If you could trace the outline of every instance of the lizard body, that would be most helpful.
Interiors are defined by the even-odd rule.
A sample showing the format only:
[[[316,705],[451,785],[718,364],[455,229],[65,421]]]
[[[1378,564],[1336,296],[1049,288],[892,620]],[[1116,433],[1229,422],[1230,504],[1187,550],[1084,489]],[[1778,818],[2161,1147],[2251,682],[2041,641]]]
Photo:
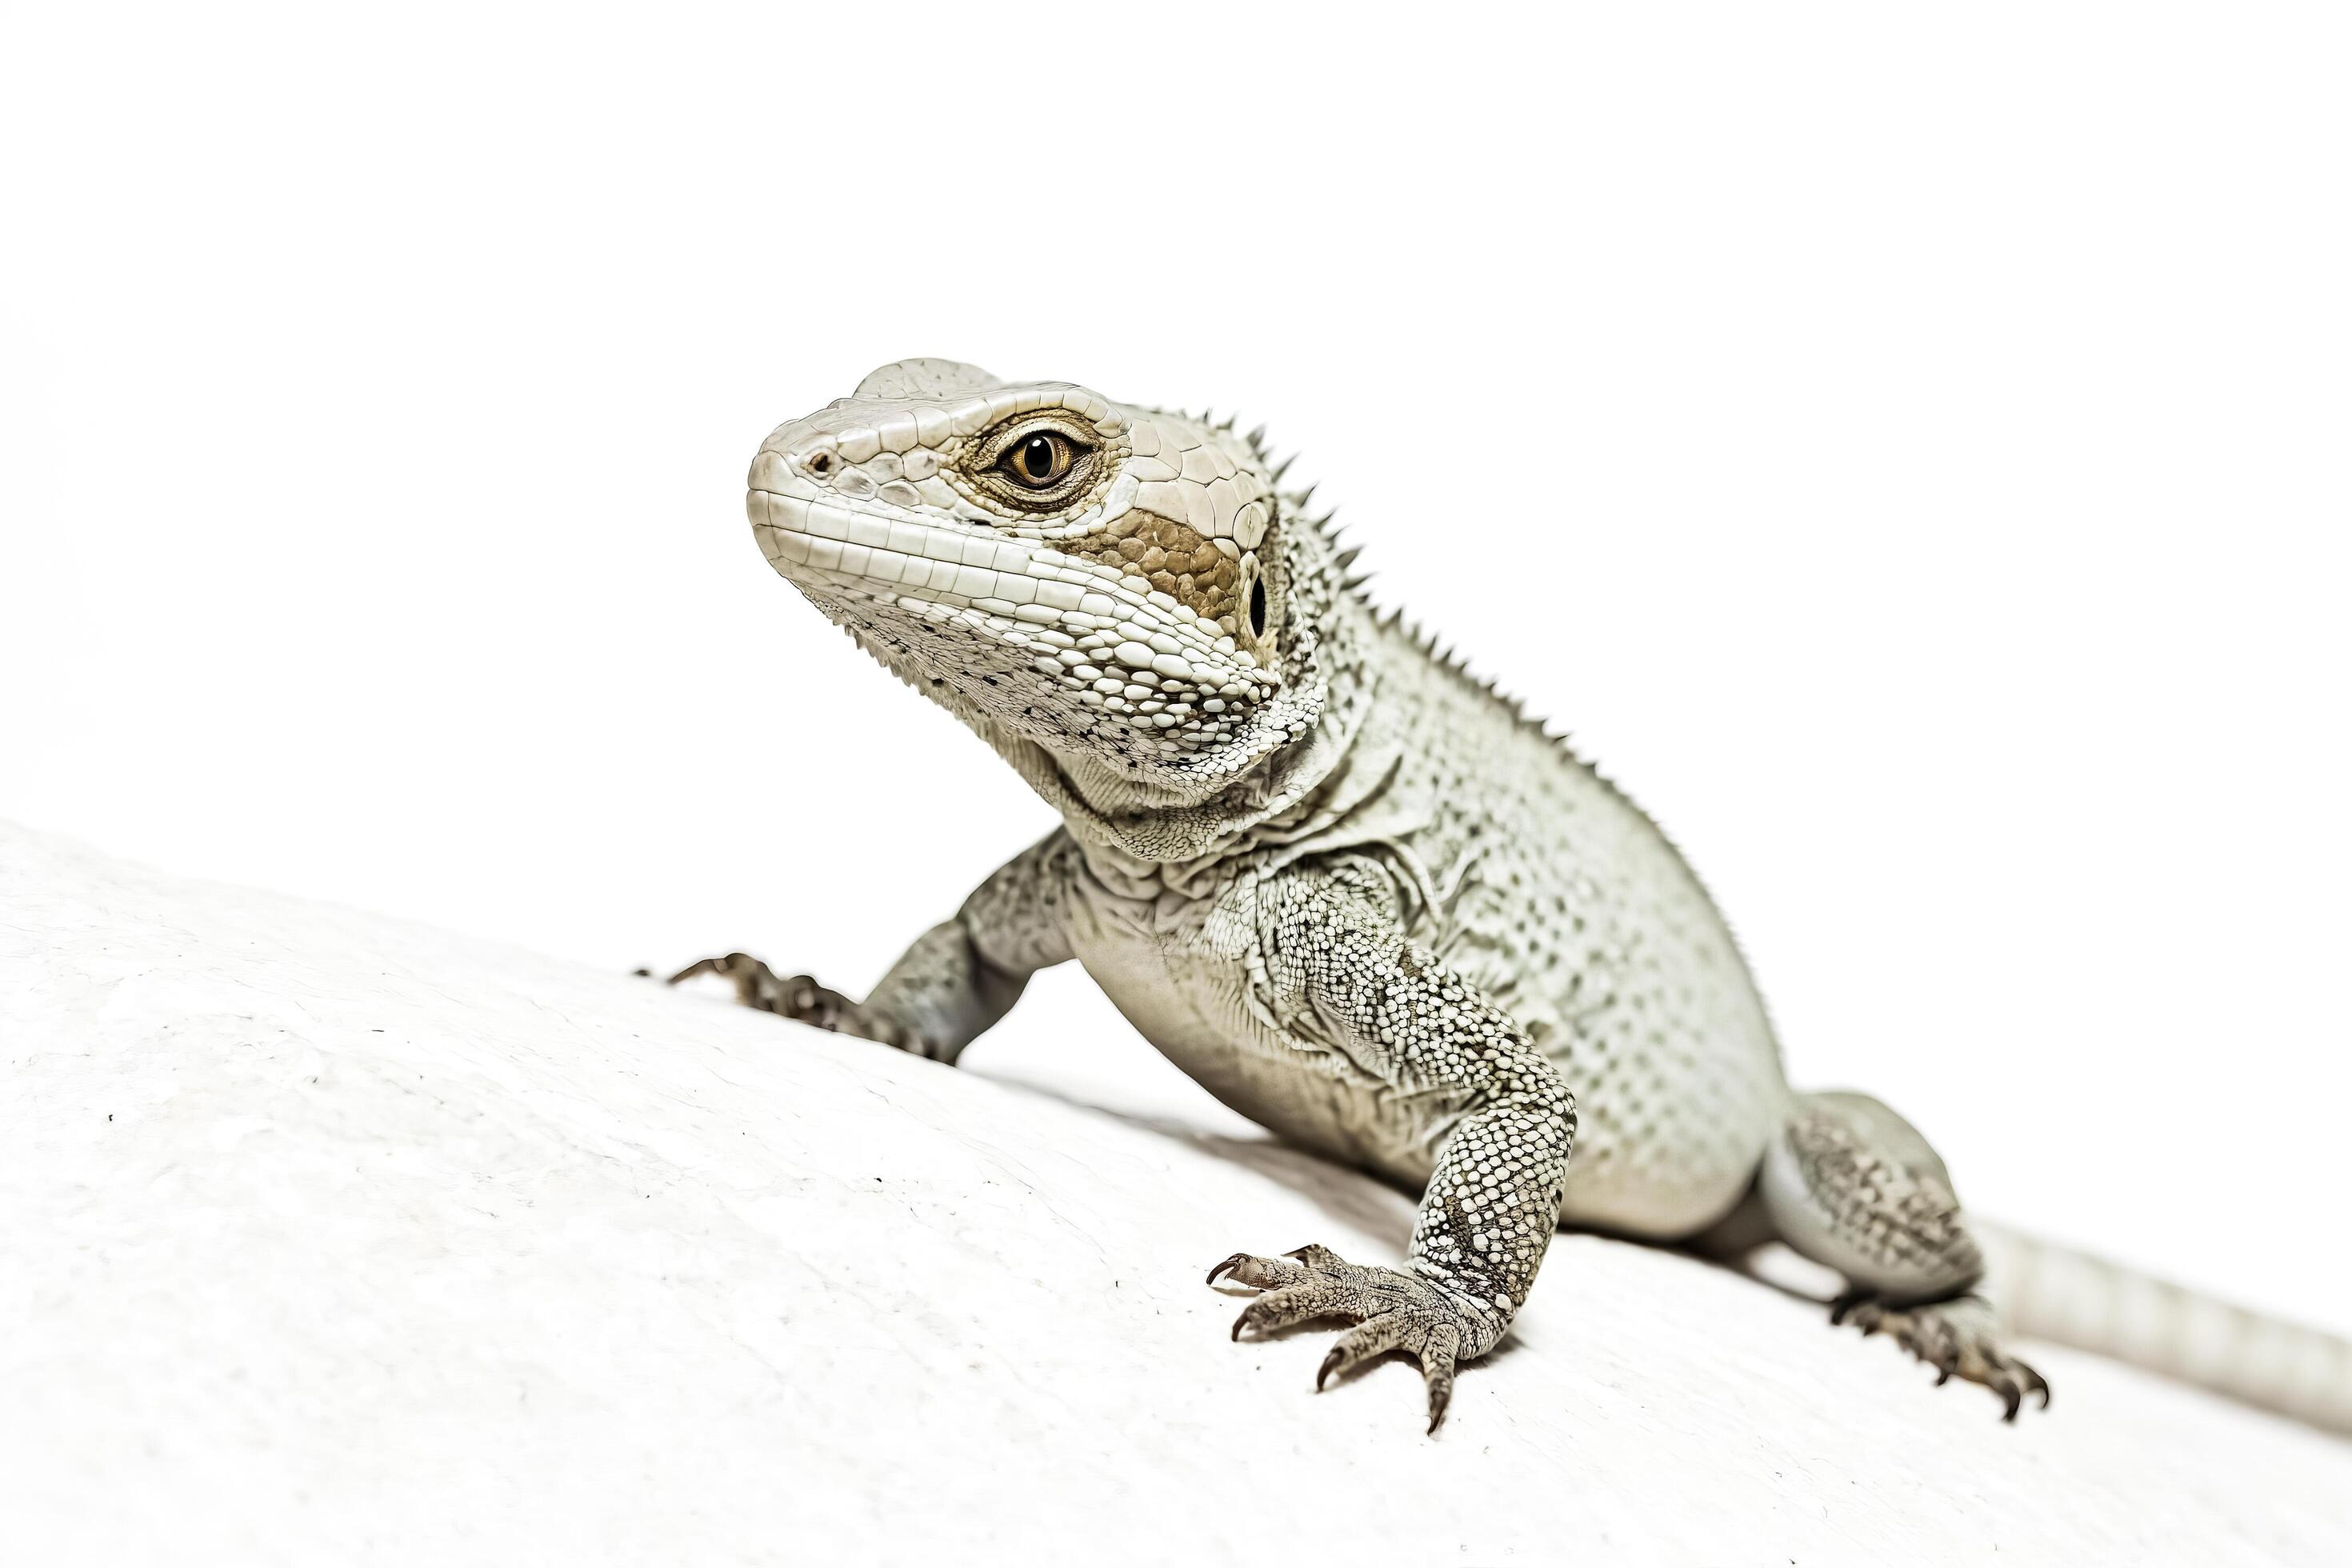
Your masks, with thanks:
[[[752,464],[749,512],[769,562],[882,662],[973,729],[1064,816],[1064,826],[991,877],[953,918],[925,934],[862,1004],[736,953],[690,967],[729,975],[744,1002],[949,1061],[1010,1007],[1034,970],[1075,957],[1147,1038],[1223,1101],[1284,1137],[1423,1193],[1406,1267],[1353,1264],[1313,1245],[1280,1257],[1238,1252],[1212,1272],[1258,1289],[1234,1335],[1321,1317],[1355,1318],[1323,1365],[1327,1376],[1402,1347],[1422,1362],[1434,1430],[1459,1363],[1486,1352],[1507,1331],[1560,1223],[1730,1253],[1777,1237],[1851,1282],[1837,1309],[1952,1374],[1992,1387],[2010,1416],[2048,1384],[2008,1352],[1982,1289],[1986,1253],[1927,1141],[1875,1100],[1790,1089],[1761,998],[1720,914],[1680,855],[1646,816],[1561,744],[1357,592],[1342,552],[1251,435],[1056,383],[1005,384],[968,365],[919,359],[878,369],[852,395],[773,432]],[[2340,1342],[2306,1335],[2329,1376],[2350,1366]]]

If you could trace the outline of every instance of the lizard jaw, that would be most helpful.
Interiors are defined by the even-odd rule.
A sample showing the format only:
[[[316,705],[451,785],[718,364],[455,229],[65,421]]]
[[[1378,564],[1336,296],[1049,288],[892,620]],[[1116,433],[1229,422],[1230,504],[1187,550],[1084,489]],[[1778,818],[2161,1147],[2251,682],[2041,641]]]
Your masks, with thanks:
[[[1121,570],[1042,542],[1006,537],[985,523],[862,507],[803,489],[779,462],[756,466],[747,504],[756,537],[772,566],[903,673],[947,680],[1007,724],[1053,748],[1099,752],[1115,732],[1115,750],[1136,762],[1176,762],[1242,737],[1251,714],[1282,689],[1281,667],[1219,639],[1214,626],[1159,595],[1142,594]],[[890,648],[923,668],[907,670]],[[1059,717],[1040,726],[1040,710]]]

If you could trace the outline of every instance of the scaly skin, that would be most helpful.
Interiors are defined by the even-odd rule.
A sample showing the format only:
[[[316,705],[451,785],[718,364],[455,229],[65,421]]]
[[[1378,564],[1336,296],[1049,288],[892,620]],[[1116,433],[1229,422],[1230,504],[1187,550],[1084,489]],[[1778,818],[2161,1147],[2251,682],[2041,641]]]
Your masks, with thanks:
[[[728,974],[746,1002],[948,1062],[1011,1006],[1031,972],[1075,956],[1148,1038],[1225,1102],[1287,1138],[1424,1193],[1405,1267],[1353,1264],[1313,1244],[1280,1257],[1237,1252],[1211,1273],[1259,1289],[1234,1336],[1330,1315],[1358,1319],[1324,1363],[1325,1376],[1402,1346],[1422,1361],[1434,1430],[1459,1363],[1485,1353],[1508,1331],[1559,1222],[1664,1241],[1781,1238],[1853,1282],[1838,1311],[1890,1332],[1940,1371],[1993,1387],[2010,1414],[2046,1384],[2003,1351],[1976,1288],[1984,1265],[1939,1160],[1899,1117],[1865,1097],[1792,1092],[1759,994],[1718,912],[1674,847],[1622,794],[1354,591],[1328,534],[1279,483],[1256,437],[1058,384],[1003,384],[966,365],[911,360],[875,372],[853,395],[773,432],[751,467],[750,516],[770,563],[881,661],[977,731],[1064,816],[1065,826],[999,871],[858,1003],[737,954],[697,966]]]

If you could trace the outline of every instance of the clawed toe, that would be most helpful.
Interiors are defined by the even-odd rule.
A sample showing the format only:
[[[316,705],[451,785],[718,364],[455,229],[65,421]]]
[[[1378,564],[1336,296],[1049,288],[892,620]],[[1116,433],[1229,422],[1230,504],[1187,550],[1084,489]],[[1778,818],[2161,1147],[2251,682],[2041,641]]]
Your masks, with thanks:
[[[1939,1387],[1956,1376],[1985,1385],[2002,1401],[2002,1420],[2012,1423],[2029,1395],[2046,1410],[2050,1402],[2050,1385],[2033,1367],[2003,1352],[1998,1345],[1990,1313],[1981,1299],[1969,1297],[1899,1308],[1892,1307],[1870,1292],[1856,1290],[1832,1303],[1831,1322],[1853,1325],[1867,1335],[1885,1331],[1922,1362],[1935,1368]]]
[[[1321,1393],[1328,1379],[1335,1375],[1344,1375],[1360,1365],[1404,1343],[1411,1327],[1402,1312],[1390,1312],[1366,1321],[1340,1335],[1317,1372],[1316,1389]]]
[[[781,976],[763,962],[740,952],[701,960],[667,977],[671,986],[708,973],[731,983],[739,1004],[830,1032],[846,1034],[930,1056],[937,1054],[927,1042],[908,1033],[890,1018],[871,1014],[852,999],[819,984],[809,974]]]
[[[667,977],[666,984],[674,986],[690,979],[708,973],[725,975],[729,963],[746,955],[730,954],[724,957],[708,957],[695,962]]]
[[[1231,1338],[1239,1342],[1244,1330],[1263,1335],[1318,1318],[1336,1315],[1362,1316],[1364,1311],[1354,1291],[1326,1281],[1311,1280],[1267,1291],[1251,1303],[1234,1321]]]
[[[1317,1391],[1391,1350],[1408,1350],[1418,1358],[1424,1376],[1429,1431],[1434,1434],[1446,1414],[1459,1362],[1483,1352],[1500,1333],[1503,1321],[1481,1314],[1429,1279],[1402,1270],[1352,1265],[1327,1247],[1309,1245],[1276,1258],[1236,1253],[1209,1270],[1209,1284],[1226,1279],[1264,1291],[1235,1319],[1230,1335],[1266,1334],[1318,1318],[1342,1317],[1360,1320],[1336,1340],[1316,1372]]]
[[[709,973],[732,983],[740,1004],[759,1010],[799,1017],[823,1005],[823,999],[835,996],[806,975],[779,977],[768,964],[748,954],[739,952],[699,960],[670,975],[666,983],[672,985]]]
[[[2038,1398],[2038,1407],[2046,1411],[2050,1405],[2050,1387],[2046,1380],[2031,1365],[2020,1360],[2010,1358],[2007,1362],[2007,1368],[2021,1388],[2021,1405],[2024,1395]],[[2014,1420],[2013,1408],[2005,1418]]]
[[[1447,1324],[1432,1330],[1420,1352],[1427,1394],[1429,1419],[1426,1432],[1433,1436],[1444,1420],[1454,1384],[1455,1354],[1459,1342],[1459,1331]]]
[[[1210,1271],[1207,1282],[1214,1286],[1221,1278],[1228,1278],[1234,1283],[1263,1290],[1269,1290],[1297,1283],[1309,1277],[1307,1268],[1286,1257],[1269,1258],[1237,1252],[1218,1264]]]

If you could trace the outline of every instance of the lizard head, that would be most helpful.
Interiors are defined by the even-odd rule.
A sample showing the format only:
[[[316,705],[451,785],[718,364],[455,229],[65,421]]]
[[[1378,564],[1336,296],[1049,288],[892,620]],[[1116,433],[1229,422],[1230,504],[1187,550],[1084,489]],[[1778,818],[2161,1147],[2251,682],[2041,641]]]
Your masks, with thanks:
[[[1123,405],[1069,383],[1002,383],[970,365],[915,359],[877,369],[848,397],[777,428],[761,446],[750,470],[748,510],[770,563],[880,660],[1001,746],[1008,736],[1045,748],[1082,789],[1091,780],[1159,801],[1206,798],[1307,730],[1322,700],[1300,561],[1287,536],[1321,538],[1311,526],[1290,527],[1255,439],[1178,415]]]

